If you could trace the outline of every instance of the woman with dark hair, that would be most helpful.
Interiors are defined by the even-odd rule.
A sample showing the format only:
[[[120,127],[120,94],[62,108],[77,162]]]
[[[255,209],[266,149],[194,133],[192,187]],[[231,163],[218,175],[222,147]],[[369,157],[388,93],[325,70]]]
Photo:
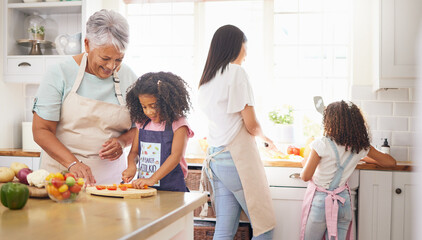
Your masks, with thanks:
[[[302,218],[301,239],[309,239],[322,240],[325,234],[325,239],[353,239],[351,228],[352,220],[351,195],[347,182],[357,165],[361,159],[369,163],[373,163],[385,167],[395,167],[396,161],[392,156],[380,152],[370,145],[368,128],[360,109],[354,104],[342,101],[332,103],[325,109],[323,118],[324,130],[324,136],[315,140],[311,143],[312,150],[308,158],[302,161],[303,168],[301,178],[305,181],[309,181],[302,208]]]
[[[255,136],[260,137],[271,148],[276,150],[272,141],[265,136],[255,116],[253,92],[247,74],[241,65],[246,56],[246,37],[240,29],[232,25],[226,25],[219,28],[215,33],[212,40],[204,70],[199,85],[199,106],[209,120],[208,153],[204,164],[202,180],[207,176],[212,186],[210,190],[211,198],[216,210],[216,225],[214,239],[233,239],[237,230],[241,211],[242,208],[249,218],[252,226],[254,239],[272,239],[275,219],[269,188],[264,169],[255,140]],[[202,187],[207,185],[201,181]]]

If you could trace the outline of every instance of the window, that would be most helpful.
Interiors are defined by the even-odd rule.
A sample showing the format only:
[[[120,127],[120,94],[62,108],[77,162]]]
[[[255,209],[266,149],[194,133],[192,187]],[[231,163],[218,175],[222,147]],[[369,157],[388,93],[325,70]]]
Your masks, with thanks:
[[[238,0],[234,1],[157,1],[157,3],[146,2],[127,4],[126,11],[131,33],[131,41],[125,60],[135,71],[139,75],[152,71],[170,71],[180,76],[190,84],[194,109],[189,120],[198,137],[206,136],[206,130],[201,125],[204,121],[196,107],[196,91],[205,62],[212,36],[218,27],[227,24],[234,24],[244,31],[248,39],[248,55],[243,66],[249,74],[254,91],[258,118],[265,128],[269,125],[268,112],[285,104],[290,104],[295,108],[299,127],[304,115],[320,124],[320,117],[313,107],[313,96],[322,95],[326,103],[336,100],[347,98],[350,79],[350,55],[351,7],[350,0]],[[298,135],[304,135],[299,130]]]

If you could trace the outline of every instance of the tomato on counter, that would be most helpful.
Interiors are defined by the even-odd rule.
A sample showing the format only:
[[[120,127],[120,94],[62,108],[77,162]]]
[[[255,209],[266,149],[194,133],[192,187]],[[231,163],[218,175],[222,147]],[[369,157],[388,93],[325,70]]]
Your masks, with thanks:
[[[301,155],[300,154],[300,148],[299,148],[292,146],[288,146],[287,150],[287,154]]]

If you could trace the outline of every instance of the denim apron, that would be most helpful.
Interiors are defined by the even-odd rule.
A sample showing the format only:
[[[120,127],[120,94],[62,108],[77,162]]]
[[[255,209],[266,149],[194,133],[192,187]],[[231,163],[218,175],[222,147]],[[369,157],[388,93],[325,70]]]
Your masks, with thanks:
[[[60,119],[57,125],[56,132],[56,136],[69,150],[77,159],[90,167],[97,184],[113,184],[121,181],[121,174],[126,167],[126,162],[124,154],[114,161],[102,160],[98,154],[104,142],[111,138],[119,136],[130,129],[132,124],[129,112],[125,105],[120,88],[120,82],[116,72],[113,73],[113,78],[115,90],[115,96],[120,104],[115,104],[88,98],[79,95],[77,92],[83,80],[87,62],[87,53],[84,52],[74,84],[68,95],[64,100],[61,108]],[[53,173],[68,169],[63,166],[44,151],[41,152],[41,168]]]
[[[337,148],[332,140],[328,139],[329,142],[335,154],[336,158],[336,162],[337,170],[331,183],[330,184],[328,189],[323,188],[315,185],[315,183],[311,180],[308,185],[305,195],[302,207],[302,211],[301,232],[300,239],[303,240],[305,236],[305,231],[313,201],[314,201],[315,193],[317,191],[326,193],[325,202],[325,212],[327,231],[328,239],[331,239],[331,237],[335,237],[336,240],[338,239],[337,229],[338,213],[338,207],[339,209],[338,200],[343,204],[345,203],[346,199],[338,195],[342,192],[347,189],[350,200],[351,198],[351,194],[350,189],[347,183],[339,188],[339,184],[345,168],[349,163],[354,155],[353,152],[351,153],[342,165],[340,165],[340,159],[339,154]],[[352,222],[350,221],[347,234],[345,239],[353,239]],[[353,208],[350,208],[351,213]],[[324,214],[323,212],[320,213]]]
[[[144,130],[145,126],[151,121],[148,119],[139,131],[139,147],[138,178],[149,178],[157,171],[170,155],[173,141],[173,132],[171,123],[166,123],[165,130],[163,131],[158,131]],[[184,178],[183,172],[179,163],[176,167],[156,184],[152,186],[158,190],[171,191],[188,192]]]

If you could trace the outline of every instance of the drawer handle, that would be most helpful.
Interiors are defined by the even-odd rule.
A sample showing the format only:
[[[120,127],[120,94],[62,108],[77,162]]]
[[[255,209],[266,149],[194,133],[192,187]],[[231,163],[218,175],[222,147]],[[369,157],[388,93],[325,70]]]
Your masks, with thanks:
[[[290,175],[289,178],[300,179],[302,179],[300,177],[300,173],[294,173]]]
[[[396,194],[401,194],[402,192],[403,191],[399,188],[398,188],[395,190]]]
[[[31,64],[27,62],[22,62],[18,64],[18,67],[25,66],[31,66]]]

